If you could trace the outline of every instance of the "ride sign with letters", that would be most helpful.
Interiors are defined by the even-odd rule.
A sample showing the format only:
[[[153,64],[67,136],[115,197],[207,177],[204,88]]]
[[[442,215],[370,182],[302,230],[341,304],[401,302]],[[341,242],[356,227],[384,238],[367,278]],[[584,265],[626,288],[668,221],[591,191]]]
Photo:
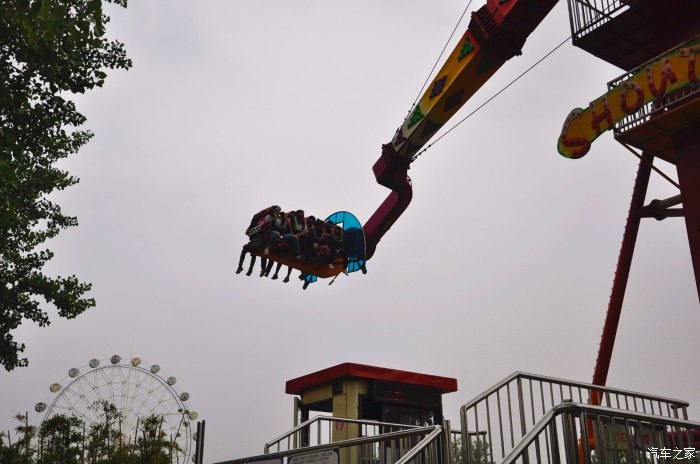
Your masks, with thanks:
[[[558,152],[564,157],[578,159],[587,154],[593,141],[605,131],[612,129],[616,123],[624,118],[637,112],[646,104],[654,100],[659,100],[670,92],[688,85],[698,85],[698,66],[697,59],[700,54],[700,38],[696,38],[631,72],[631,76],[599,98],[591,102],[587,109],[577,108],[571,111],[565,120],[557,145]]]

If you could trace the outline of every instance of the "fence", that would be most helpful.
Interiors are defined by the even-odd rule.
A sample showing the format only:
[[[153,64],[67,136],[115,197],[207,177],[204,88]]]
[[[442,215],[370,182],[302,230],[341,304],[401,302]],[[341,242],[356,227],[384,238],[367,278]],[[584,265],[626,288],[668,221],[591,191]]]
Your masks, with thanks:
[[[333,430],[346,429],[349,436],[362,437],[374,437],[391,432],[410,429],[415,429],[420,427],[404,424],[384,423],[375,421],[350,419],[328,416],[316,416],[300,424],[289,431],[265,444],[264,449],[265,453],[286,451],[308,446],[316,446],[333,442]]]
[[[528,463],[532,462],[554,464],[565,462],[569,464],[652,464],[686,462],[698,464],[698,446],[700,442],[700,423],[691,421],[636,412],[619,410],[570,402],[561,404],[551,409],[511,452],[503,459],[502,464]]]
[[[528,433],[550,410],[564,402],[597,403],[606,408],[638,412],[655,416],[687,419],[687,402],[629,391],[519,372],[516,372],[461,407],[460,412],[462,432],[467,431],[463,446],[465,464],[482,464],[473,457],[473,450],[480,450],[489,457],[490,461],[501,462]]]
[[[637,111],[627,116],[615,124],[614,133],[616,137],[628,130],[646,122],[653,116],[657,115],[686,100],[697,97],[700,92],[700,85],[695,81],[667,93],[659,99],[654,100],[644,105]],[[648,67],[646,63],[622,75],[608,83],[608,90],[610,91],[622,85],[633,76]],[[668,51],[661,55],[654,58],[649,61],[655,61],[659,59],[664,55],[677,51],[681,46]]]
[[[568,0],[570,24],[574,43],[579,39],[628,9],[630,1],[622,0]]]
[[[366,436],[333,442],[319,444],[312,446],[295,448],[274,452],[267,452],[263,455],[221,462],[217,464],[243,464],[264,461],[268,463],[277,462],[281,464],[288,464],[290,458],[311,453],[317,453],[330,450],[339,449],[341,456],[341,462],[349,462],[367,464],[436,464],[449,462],[450,456],[448,435],[441,426],[411,427],[401,426],[402,430],[391,431],[371,436]],[[381,428],[386,425],[385,429],[393,429],[396,424],[386,424],[374,423]],[[372,422],[370,421],[351,421],[355,422]]]

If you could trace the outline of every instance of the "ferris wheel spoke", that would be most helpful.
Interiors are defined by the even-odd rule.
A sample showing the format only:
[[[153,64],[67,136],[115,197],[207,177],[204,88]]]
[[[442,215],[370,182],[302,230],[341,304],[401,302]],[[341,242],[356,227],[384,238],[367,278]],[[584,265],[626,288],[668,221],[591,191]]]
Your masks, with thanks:
[[[109,395],[110,403],[116,408],[117,406],[116,401],[115,388],[118,384],[115,380],[115,375],[121,369],[113,367],[109,367],[109,380],[107,384],[107,388]]]
[[[159,384],[159,382],[155,376],[150,376],[145,380],[148,380],[148,396],[144,396],[139,407],[138,416],[141,418],[145,407],[147,406],[148,400],[155,390],[154,389],[154,384]]]
[[[93,381],[91,385],[91,392],[95,394],[95,396],[100,399],[95,401],[93,407],[98,414],[98,404],[104,407],[108,403],[102,395],[102,392],[100,388],[98,388],[98,375],[104,379],[104,374],[101,367],[92,371],[93,377]]]
[[[134,412],[134,407],[138,397],[140,381],[140,377],[143,371],[141,368],[137,367],[133,369],[133,386],[130,380],[129,385],[129,393],[126,399],[125,409],[131,412]]]
[[[163,404],[163,397],[164,399],[166,393],[170,393],[172,398],[173,395],[174,397],[174,393],[170,392],[170,388],[167,386],[162,386],[161,391],[160,397],[153,408],[152,409],[160,407],[161,404]]]
[[[130,382],[131,376],[134,368],[130,367],[123,371],[122,372],[122,388],[120,398],[120,405],[121,409],[127,412],[131,412],[128,408],[128,400],[130,392]]]
[[[63,389],[59,398],[67,404],[67,406],[60,405],[62,409],[64,409],[71,414],[76,415],[83,419],[86,424],[90,424],[94,423],[94,420],[82,412],[82,409],[76,407],[69,394],[81,399],[80,395],[76,392],[71,389],[71,384]],[[63,414],[67,416],[70,414]]]
[[[124,399],[124,393],[126,385],[126,380],[125,373],[130,372],[131,368],[130,366],[116,366],[112,370],[110,377],[111,379],[111,386],[110,390],[114,405],[120,412],[120,419],[123,427],[129,430],[135,427],[129,410],[125,408]]]
[[[84,403],[87,403],[86,394],[85,396],[85,391],[83,388],[83,382],[82,382],[79,377],[78,379],[68,386],[73,385],[77,385],[79,391],[79,395],[81,399]]]

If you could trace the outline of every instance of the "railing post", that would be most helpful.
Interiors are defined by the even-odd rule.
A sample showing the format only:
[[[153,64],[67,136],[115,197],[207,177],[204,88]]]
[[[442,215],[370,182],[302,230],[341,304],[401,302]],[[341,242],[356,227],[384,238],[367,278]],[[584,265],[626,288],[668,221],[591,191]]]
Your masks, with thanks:
[[[452,451],[451,425],[449,420],[443,420],[443,437],[442,464],[453,464]]]
[[[517,390],[519,409],[519,413],[521,429],[521,438],[525,436],[527,432],[525,410],[525,406],[523,394],[522,383],[522,378],[518,376],[517,381]]]
[[[522,377],[518,376],[517,381],[517,389],[519,412],[519,417],[521,429],[521,435],[520,439],[522,439],[527,433],[526,419],[525,412],[525,406],[522,387]],[[527,454],[523,454],[523,464],[529,464],[529,458]]]
[[[578,444],[577,439],[575,416],[573,412],[567,411],[562,414],[562,422],[564,442],[565,451],[567,464],[578,464],[579,462]],[[569,401],[568,403],[573,403]]]
[[[471,454],[471,443],[468,432],[468,413],[466,408],[462,407],[461,410],[461,426],[462,446],[463,464],[471,464],[472,459]]]
[[[581,460],[581,464],[591,464],[591,453],[590,440],[593,436],[592,426],[592,422],[585,411],[581,411],[579,415],[580,433],[579,456]]]
[[[559,445],[559,440],[556,423],[556,416],[551,422],[549,426],[552,460],[553,464],[561,464],[561,459]]]
[[[293,405],[294,410],[293,415],[293,428],[296,428],[299,424],[299,416],[300,402],[301,402],[299,398],[295,396],[294,398]],[[296,449],[298,446],[298,434],[295,433],[293,437],[293,447]],[[267,449],[265,451],[267,454]]]

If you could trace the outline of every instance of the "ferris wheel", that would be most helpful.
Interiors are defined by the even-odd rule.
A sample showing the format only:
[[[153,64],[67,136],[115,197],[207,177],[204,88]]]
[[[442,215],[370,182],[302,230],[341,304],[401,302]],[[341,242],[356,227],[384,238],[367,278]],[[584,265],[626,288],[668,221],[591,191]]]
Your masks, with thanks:
[[[136,444],[145,422],[157,418],[161,435],[168,443],[173,457],[171,462],[186,463],[191,458],[193,437],[191,422],[197,419],[198,413],[190,409],[188,402],[190,395],[186,392],[179,393],[175,388],[178,379],[172,376],[165,376],[158,364],[146,366],[138,356],[124,362],[118,354],[108,359],[91,359],[85,367],[69,369],[67,378],[62,383],[52,383],[48,389],[55,395],[52,400],[37,403],[34,408],[38,414],[45,412],[42,422],[58,415],[77,417],[88,431],[91,426],[100,427],[105,421],[106,408],[111,408],[118,424],[119,434],[124,445]]]

